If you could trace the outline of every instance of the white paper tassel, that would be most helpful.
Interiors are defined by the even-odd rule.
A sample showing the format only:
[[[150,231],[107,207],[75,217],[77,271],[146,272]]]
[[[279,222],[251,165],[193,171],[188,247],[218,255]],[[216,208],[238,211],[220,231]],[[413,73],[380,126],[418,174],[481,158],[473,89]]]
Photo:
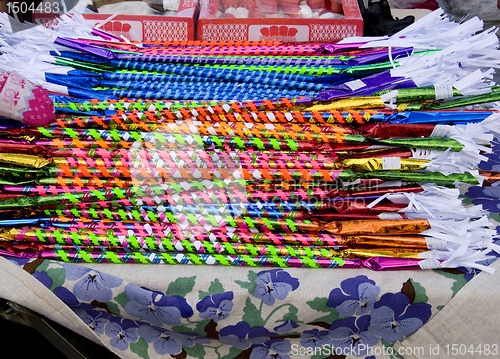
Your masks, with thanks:
[[[412,149],[412,158],[428,160],[430,161],[425,167],[426,171],[436,172],[440,172],[445,175],[448,175],[454,173],[462,173],[474,171],[480,162],[488,159],[484,156],[479,154],[479,152],[475,153],[470,151],[452,152],[449,149],[445,151]]]
[[[500,134],[500,113],[494,113],[481,122],[481,125],[490,132]],[[496,109],[499,110],[500,110],[500,109]]]
[[[438,220],[467,221],[485,216],[488,213],[482,209],[482,206],[472,206],[466,207],[462,204],[462,200],[459,198],[460,192],[458,188],[450,188],[439,186],[432,184],[422,184],[423,192],[413,193],[407,193],[403,192],[397,193],[389,193],[382,196],[370,203],[367,207],[372,208],[378,203],[385,199],[389,200],[394,203],[405,204],[408,206],[398,212],[403,213],[409,218],[434,219]]]
[[[477,16],[463,23],[452,22],[445,16],[442,9],[438,9],[392,36],[375,39],[368,37],[361,37],[344,39],[340,43],[357,43],[368,42],[360,47],[414,47],[414,55],[390,60],[394,67],[391,71],[392,77],[403,76],[413,81],[417,87],[434,86],[439,88],[453,86],[464,95],[488,93],[494,84],[492,80],[493,68],[500,68],[500,58],[498,54],[498,39],[493,28],[483,32],[483,23]],[[435,52],[420,53],[426,50],[440,50]]]

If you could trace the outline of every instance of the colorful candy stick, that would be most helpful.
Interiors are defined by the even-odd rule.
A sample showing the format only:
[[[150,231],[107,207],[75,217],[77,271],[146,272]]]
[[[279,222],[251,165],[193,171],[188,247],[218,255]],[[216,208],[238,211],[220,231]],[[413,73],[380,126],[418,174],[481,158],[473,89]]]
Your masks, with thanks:
[[[362,135],[352,134],[323,134],[312,132],[271,131],[259,130],[248,133],[234,129],[227,132],[230,136],[215,136],[211,135],[201,136],[197,134],[173,134],[158,132],[151,133],[147,132],[90,129],[88,130],[68,128],[46,128],[41,127],[32,129],[22,129],[23,134],[52,138],[56,137],[61,139],[70,138],[85,140],[96,140],[96,147],[102,147],[98,141],[135,142],[147,143],[143,146],[186,146],[195,144],[200,148],[207,149],[214,144],[221,148],[222,140],[235,148],[243,149],[256,146],[260,150],[269,148],[299,151],[306,148],[302,143],[296,141],[339,143],[347,142],[380,144],[385,145],[416,148],[447,150],[449,148],[453,151],[461,151],[464,145],[457,140],[450,138],[433,137],[429,138],[396,138],[376,140]],[[48,143],[35,141],[35,144],[45,145]],[[320,147],[315,151],[325,150]],[[72,147],[67,145],[64,147]]]
[[[39,253],[42,258],[53,259],[68,262],[73,262],[100,263],[104,262],[111,263],[131,263],[154,264],[187,264],[210,265],[240,266],[261,267],[273,267],[288,268],[292,267],[321,268],[360,268],[362,265],[360,259],[322,258],[300,257],[272,257],[262,256],[240,255],[236,256],[232,255],[214,254],[176,253],[141,253],[137,252],[125,253],[105,252],[91,253],[83,251],[77,252],[53,251],[45,252]]]
[[[37,241],[50,242],[56,241],[61,244],[71,243],[82,246],[94,245],[104,246],[109,249],[114,248],[146,249],[165,252],[213,253],[238,255],[239,254],[251,255],[282,256],[288,256],[321,257],[326,258],[342,256],[343,257],[352,257],[352,255],[345,252],[339,252],[326,247],[316,247],[293,246],[288,245],[280,246],[257,244],[229,243],[231,242],[215,243],[207,241],[199,242],[194,242],[187,240],[148,237],[135,239],[134,236],[123,236],[99,235],[88,237],[75,233],[63,234],[56,231],[48,232],[32,231],[37,233],[36,237],[28,231],[16,236],[16,241],[28,241],[31,236]],[[2,235],[2,242],[6,236]]]
[[[130,236],[132,230],[134,234],[128,241],[135,244],[140,238],[151,238],[153,244],[162,239],[188,239],[192,241],[232,242],[236,243],[286,245],[342,247],[361,248],[403,248],[428,249],[428,237],[416,235],[334,235],[326,233],[277,233],[273,232],[257,233],[246,232],[239,230],[233,232],[221,231],[215,231],[207,232],[203,227],[190,225],[184,229],[172,224],[149,223],[99,222],[89,221],[85,218],[79,221],[70,217],[54,217],[46,219],[56,225],[68,223],[69,227],[64,225],[64,232],[57,227],[31,228],[2,230],[2,240],[39,240],[43,242],[66,243],[74,238],[90,238],[85,242],[77,242],[97,245],[105,242],[104,237],[95,237],[110,235],[112,240],[116,241],[116,246],[120,242],[118,236]],[[433,242],[440,241],[433,237]],[[12,225],[14,221],[7,221]],[[92,238],[101,238],[100,241]]]
[[[109,65],[113,67],[131,70],[151,71],[169,73],[182,75],[203,77],[216,79],[220,81],[231,81],[249,83],[258,83],[257,79],[266,78],[285,80],[291,80],[307,82],[317,82],[315,76],[272,72],[225,69],[219,69],[203,67],[168,64],[153,63],[122,60],[110,60]]]
[[[96,116],[77,118],[56,118],[56,121],[51,125],[63,128],[90,128],[132,130],[152,131],[157,130],[181,119],[190,119],[195,118],[201,121],[215,121],[257,123],[289,123],[320,124],[331,124],[335,123],[344,124],[351,123],[362,124],[372,119],[383,119],[386,115],[373,111],[369,111],[361,113],[354,111],[342,113],[337,111],[330,113],[292,111],[288,112],[277,111],[267,112],[243,112],[239,113],[235,112],[213,113],[205,109],[198,111],[194,109],[180,109],[175,111],[170,110],[135,112],[131,112],[103,117]],[[418,136],[405,136],[408,137],[420,137]]]
[[[182,48],[178,49],[174,48],[160,49],[155,49],[155,55],[162,55],[223,55],[227,56],[248,55],[257,56],[261,55],[270,56],[310,56],[316,54],[318,47],[311,45],[299,45],[287,46],[281,45],[283,46],[231,46],[219,47],[197,48]],[[128,58],[125,56],[120,56],[123,58]]]
[[[6,167],[0,167],[0,174],[22,178],[21,182],[4,181],[0,179],[0,184],[11,185],[29,185],[37,182],[40,178],[61,176],[66,177],[91,178],[97,177],[106,178],[118,177],[123,178],[136,179],[152,183],[167,183],[173,181],[179,181],[187,179],[193,180],[232,179],[263,180],[287,180],[324,181],[328,182],[339,181],[353,181],[359,178],[372,179],[379,179],[385,181],[393,181],[398,180],[413,183],[435,183],[441,185],[449,185],[459,182],[471,184],[479,184],[478,180],[471,172],[459,173],[454,173],[447,175],[437,172],[386,171],[356,172],[348,170],[339,170],[279,169],[226,169],[222,168],[215,171],[208,169],[198,168],[194,169],[188,168],[176,168],[169,170],[162,168],[147,169],[138,167],[130,169],[123,167],[81,167],[72,168],[66,166],[48,167],[40,169],[24,169],[20,170]]]
[[[156,41],[144,41],[142,46],[149,47],[214,47],[259,47],[263,46],[267,47],[272,46],[279,46],[283,44],[278,41],[246,41],[240,40],[210,41],[188,40],[172,40],[162,41],[158,40]]]
[[[214,78],[203,78],[193,77],[191,82],[185,78],[184,81],[164,81],[160,82],[146,81],[101,80],[98,80],[98,87],[116,89],[155,90],[159,92],[164,92],[167,90],[174,90],[203,88],[204,91],[214,92],[215,90],[230,89],[234,90],[241,88],[241,84],[237,82],[219,82]],[[328,88],[328,84],[294,80],[286,82],[275,80],[271,80],[260,83],[254,83],[249,91],[269,89],[295,90],[318,91]]]
[[[223,101],[233,101],[231,100],[244,101],[257,100],[263,98],[273,98],[284,95],[289,97],[296,96],[313,96],[317,94],[317,91],[299,90],[267,89],[243,90],[234,90],[236,91],[227,90],[199,91],[199,89],[192,88],[168,89],[164,91],[130,90],[104,90],[98,95],[106,97],[113,98],[117,97],[122,98],[162,99],[167,98],[175,100],[177,99],[198,100],[209,100],[211,99]]]
[[[75,250],[88,252],[111,251],[118,253],[126,253],[139,249],[156,253],[170,252],[215,254],[246,255],[276,257],[293,256],[323,258],[365,258],[376,257],[407,258],[420,259],[419,254],[426,250],[412,249],[381,248],[371,249],[350,249],[350,248],[338,250],[317,246],[311,247],[283,246],[279,246],[256,244],[197,242],[193,242],[185,240],[176,240],[163,243],[158,245],[158,248],[149,248],[149,245],[138,248],[131,248],[126,241],[122,241],[123,247],[114,247],[111,245],[89,245],[67,244],[43,244],[36,242],[0,242],[0,248],[10,250],[14,249],[16,251],[29,249],[38,251],[55,250]]]
[[[279,99],[271,100],[239,102],[220,103],[204,103],[188,101],[181,102],[155,101],[131,100],[123,101],[125,100],[118,101],[110,100],[102,102],[94,100],[90,103],[57,103],[55,107],[67,108],[82,111],[91,111],[108,109],[121,110],[132,110],[145,111],[164,110],[168,109],[175,110],[183,108],[191,108],[198,109],[205,108],[210,111],[211,109],[215,113],[226,112],[223,107],[226,106],[234,112],[239,112],[248,111],[252,112],[265,111],[272,111],[285,108],[291,108],[301,103],[302,99],[291,99],[280,97]],[[160,80],[151,75],[151,80],[157,81]],[[308,99],[307,104],[312,100]]]

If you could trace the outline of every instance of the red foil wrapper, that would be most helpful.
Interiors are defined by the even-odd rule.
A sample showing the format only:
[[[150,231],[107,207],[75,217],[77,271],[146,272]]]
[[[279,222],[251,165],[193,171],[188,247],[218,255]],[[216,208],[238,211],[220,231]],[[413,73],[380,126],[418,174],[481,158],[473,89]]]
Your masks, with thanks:
[[[430,137],[435,127],[435,124],[402,124],[380,123],[373,123],[369,124],[363,125],[358,128],[360,131],[365,132],[366,136],[377,138],[409,138]]]
[[[47,150],[45,147],[32,144],[29,143],[29,141],[19,141],[0,139],[0,153],[11,153],[32,155],[45,156],[47,155]]]
[[[388,193],[399,193],[403,192],[410,193],[416,193],[423,192],[424,189],[420,186],[414,186],[392,187],[382,187],[382,188],[373,186],[375,187],[369,189],[364,188],[359,190],[353,190],[339,191],[338,196],[343,197],[347,197],[370,196],[381,196]]]

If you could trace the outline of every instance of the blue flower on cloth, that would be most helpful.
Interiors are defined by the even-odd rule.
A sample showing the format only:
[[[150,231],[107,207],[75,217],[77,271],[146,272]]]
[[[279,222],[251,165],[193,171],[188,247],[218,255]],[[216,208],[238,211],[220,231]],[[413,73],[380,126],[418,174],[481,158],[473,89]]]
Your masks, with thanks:
[[[267,341],[262,344],[254,346],[250,355],[250,359],[290,359],[291,344],[288,339],[272,339]]]
[[[331,344],[336,354],[362,356],[367,354],[370,347],[374,346],[379,342],[379,338],[375,336],[369,331],[370,319],[370,315],[365,315],[360,317],[350,317],[340,320],[335,321],[330,328],[329,335],[331,338]]]
[[[153,343],[153,347],[156,352],[161,355],[165,355],[168,354],[173,355],[178,354],[182,351],[182,347],[183,337],[176,333],[147,325],[143,325],[138,328],[138,335],[144,339],[148,343]]]
[[[211,295],[204,297],[201,301],[196,304],[196,307],[199,312],[199,316],[204,319],[211,319],[215,322],[225,319],[229,316],[229,312],[233,309],[233,301],[234,295],[232,291],[222,293]]]
[[[285,271],[281,269],[275,269],[259,272],[257,278],[254,280],[257,284],[253,296],[263,301],[265,304],[270,306],[274,304],[276,299],[282,300],[286,298],[290,291],[297,289],[299,285],[299,279],[292,277]]]
[[[43,271],[36,271],[32,274],[34,278],[35,278],[40,282],[46,287],[50,289],[52,287],[53,283],[52,279],[48,276],[47,272]]]
[[[111,289],[119,286],[122,284],[123,280],[117,277],[88,268],[73,264],[65,263],[64,267],[66,275],[66,279],[72,281],[77,280],[72,291],[78,299],[88,302],[94,300],[101,302],[109,302],[113,297],[113,293]]]
[[[181,342],[182,345],[186,347],[192,347],[196,344],[205,345],[209,344],[213,341],[211,339],[196,333],[191,332],[189,333],[176,333],[176,334]]]
[[[416,303],[411,305],[408,297],[402,293],[385,293],[375,305],[375,308],[370,312],[371,318],[370,325],[368,329],[374,335],[382,338],[386,341],[392,344],[397,341],[401,341],[406,337],[417,331],[431,316],[431,305],[426,303]]]
[[[250,328],[249,324],[243,320],[233,325],[229,325],[219,330],[219,342],[223,344],[230,345],[242,350],[249,348],[252,344],[262,344],[269,340],[272,337],[276,337],[279,335],[270,331],[263,327],[256,327]]]
[[[227,326],[219,330],[219,340],[222,344],[229,345],[241,350],[247,349],[252,343],[248,339],[248,335],[250,330],[250,326],[245,321],[241,321],[236,324]]]
[[[273,330],[280,334],[283,333],[289,333],[291,332],[298,327],[299,327],[299,324],[298,324],[293,321],[289,319],[290,320],[287,320],[282,324],[278,326],[276,326]]]
[[[473,200],[473,204],[478,205],[482,205],[483,209],[484,209],[492,213],[500,213],[500,186],[481,187],[477,186],[470,186],[468,190],[465,195]]]
[[[75,314],[79,316],[85,324],[89,326],[95,333],[99,335],[103,335],[105,330],[104,328],[109,321],[109,315],[105,312],[97,310],[91,310],[87,311],[79,309],[74,309]]]
[[[82,303],[75,295],[75,294],[65,287],[58,287],[54,289],[54,294],[66,304],[74,310],[76,309],[87,310],[92,310],[96,308],[92,305],[87,303]]]
[[[353,315],[364,315],[369,313],[373,307],[380,292],[380,288],[376,286],[374,281],[369,279],[364,274],[356,277],[347,279],[341,282],[340,287],[332,290],[329,295],[327,306],[335,308],[341,317],[347,317]]]
[[[110,345],[120,350],[124,350],[128,349],[130,342],[136,342],[139,338],[137,333],[138,325],[134,321],[127,319],[119,320],[108,321],[104,327],[105,333],[110,339]]]
[[[161,326],[164,324],[169,325],[176,325],[181,324],[181,318],[187,318],[193,316],[193,310],[187,303],[185,298],[178,296],[167,296],[160,292],[138,287],[130,282],[125,288],[125,292],[130,300],[124,308],[127,313],[135,317],[140,318],[154,325]]]
[[[493,146],[491,147],[492,151],[491,153],[482,154],[488,159],[486,161],[482,161],[478,164],[478,168],[485,171],[500,172],[500,145],[497,143],[493,142]]]
[[[330,345],[332,339],[330,335],[328,330],[323,330],[313,329],[311,330],[305,330],[301,333],[300,338],[300,343],[302,347],[307,348],[312,348],[313,351],[318,348],[322,348],[326,345]]]

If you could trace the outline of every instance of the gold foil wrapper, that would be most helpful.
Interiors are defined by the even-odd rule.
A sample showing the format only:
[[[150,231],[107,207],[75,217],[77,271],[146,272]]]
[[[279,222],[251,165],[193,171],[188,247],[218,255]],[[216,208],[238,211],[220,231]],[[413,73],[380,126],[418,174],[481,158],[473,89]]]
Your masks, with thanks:
[[[13,228],[0,228],[0,241],[15,241],[20,240],[24,241],[25,240],[35,240],[36,238],[35,232],[31,230],[27,230],[23,231],[19,229]],[[20,238],[17,237],[20,236]]]
[[[361,236],[339,236],[337,244],[353,248],[362,247],[364,248],[369,247],[380,247],[403,248],[411,248],[424,250],[428,250],[426,238],[422,236],[400,236],[394,235],[388,236],[378,235],[371,236],[369,235]]]
[[[430,161],[418,159],[411,159],[395,157],[387,157],[383,158],[357,158],[344,160],[336,164],[338,169],[348,169],[368,171],[402,170],[420,170],[425,168]]]
[[[385,105],[381,97],[372,96],[374,97],[351,97],[343,99],[336,100],[326,103],[317,104],[304,109],[304,112],[314,111],[321,112],[325,112],[342,110],[351,109],[364,109],[385,108]]]
[[[403,258],[420,259],[419,254],[427,250],[410,249],[388,248],[379,248],[377,249],[347,249],[340,252],[341,256],[344,258],[363,258],[380,257]]]
[[[425,219],[400,219],[396,220],[363,220],[341,221],[335,221],[328,223],[323,226],[323,229],[333,234],[347,235],[366,234],[380,234],[384,235],[391,234],[397,234],[401,235],[408,234],[417,234],[431,228],[429,222]]]
[[[36,169],[42,168],[50,164],[50,161],[38,156],[10,153],[0,153],[0,162],[8,164],[21,166],[33,168],[38,168]]]

